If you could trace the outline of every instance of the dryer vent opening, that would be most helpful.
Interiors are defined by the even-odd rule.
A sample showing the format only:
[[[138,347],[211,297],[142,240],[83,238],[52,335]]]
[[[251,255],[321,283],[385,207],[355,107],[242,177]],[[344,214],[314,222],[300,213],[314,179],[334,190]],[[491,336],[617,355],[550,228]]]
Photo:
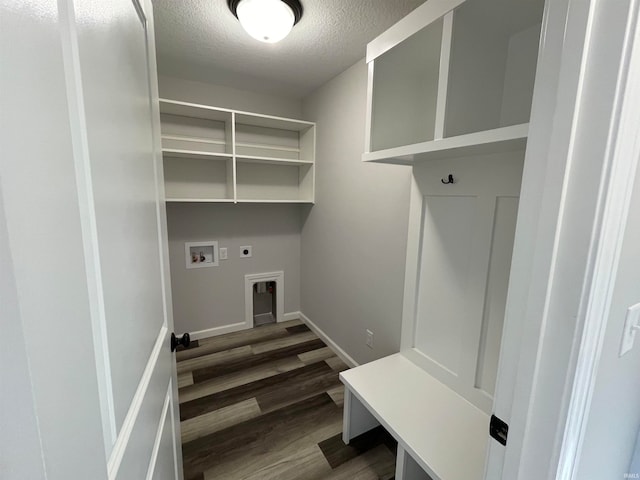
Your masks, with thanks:
[[[253,323],[255,327],[276,322],[277,316],[277,281],[262,281],[253,284]]]

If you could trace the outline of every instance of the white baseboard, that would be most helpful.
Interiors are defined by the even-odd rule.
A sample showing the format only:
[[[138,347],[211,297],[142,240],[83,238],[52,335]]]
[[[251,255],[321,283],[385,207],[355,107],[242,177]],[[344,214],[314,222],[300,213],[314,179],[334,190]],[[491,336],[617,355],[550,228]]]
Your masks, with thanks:
[[[336,353],[338,357],[342,359],[350,368],[356,368],[360,364],[351,357],[335,342],[323,331],[316,325],[305,315],[301,312],[297,312],[299,313],[299,318],[322,340]]]
[[[283,316],[283,321],[287,321],[296,320],[301,318],[301,313],[299,312],[291,312],[289,313],[285,313]]]
[[[197,340],[210,337],[217,336],[242,330],[252,328],[244,322],[221,326],[203,330],[198,331],[190,332],[190,336],[192,340]]]
[[[190,332],[190,336],[192,340],[197,340],[222,335],[252,328],[252,325],[249,325],[245,322],[241,322],[212,328],[198,331]],[[288,321],[302,318],[300,312],[291,312],[283,314],[283,321]]]

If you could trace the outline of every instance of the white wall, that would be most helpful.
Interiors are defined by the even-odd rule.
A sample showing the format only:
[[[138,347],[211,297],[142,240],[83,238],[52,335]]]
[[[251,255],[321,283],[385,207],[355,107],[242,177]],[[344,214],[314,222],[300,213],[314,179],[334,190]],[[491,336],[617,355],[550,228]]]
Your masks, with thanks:
[[[167,209],[173,303],[175,328],[177,332],[195,332],[244,322],[244,275],[248,273],[261,273],[281,270],[285,272],[285,313],[300,311],[300,207],[296,205],[269,205],[185,204],[169,204]],[[300,101],[216,85],[159,76],[160,97],[233,109],[301,119],[302,105]],[[184,241],[219,240],[219,246],[229,248],[229,260],[221,262],[219,267],[186,270],[184,256]],[[239,255],[240,245],[253,245],[253,258],[240,260]]]
[[[360,364],[399,351],[411,171],[408,167],[368,164],[361,162],[364,144],[367,71],[363,59],[303,100],[303,115],[305,119],[317,122],[317,143],[316,206],[306,210],[302,231],[301,290],[302,312]],[[375,336],[374,349],[365,346],[365,329],[373,330]]]
[[[168,204],[167,208],[171,275],[175,327],[177,332],[194,332],[244,322],[245,318],[244,275],[282,270],[285,274],[285,313],[298,312],[300,308],[300,207],[296,205],[246,204]],[[220,260],[220,266],[186,270],[184,242],[217,240],[220,247],[228,248],[228,260]],[[251,258],[239,258],[240,246],[251,245],[253,249]]]
[[[160,97],[195,103],[200,103],[218,107],[295,118],[301,118],[301,100],[292,99],[252,92],[219,85],[186,80],[161,75],[158,77]]]
[[[5,219],[2,196],[0,190],[0,303],[2,310],[0,317],[0,330],[5,340],[0,351],[0,383],[1,387],[0,402],[0,444],[0,477],[10,479],[44,478],[44,472],[35,407],[31,387],[31,377],[23,329],[19,311],[18,299]]]
[[[618,357],[627,307],[640,302],[640,223],[638,219],[640,212],[640,169],[636,177],[630,212],[626,229],[602,353],[598,367],[596,383],[586,430],[586,436],[577,478],[622,479],[625,473],[640,474],[640,464],[631,465],[637,437],[640,430],[640,335],[636,336],[635,348],[623,357]]]

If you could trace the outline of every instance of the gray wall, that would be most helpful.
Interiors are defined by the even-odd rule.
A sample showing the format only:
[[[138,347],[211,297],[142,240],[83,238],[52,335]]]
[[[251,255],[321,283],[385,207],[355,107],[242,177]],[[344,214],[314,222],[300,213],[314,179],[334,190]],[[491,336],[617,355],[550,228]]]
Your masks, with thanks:
[[[301,286],[302,312],[360,364],[399,351],[411,171],[409,167],[368,164],[361,162],[364,144],[367,72],[363,59],[303,100],[303,118],[317,122],[317,149],[316,206],[305,210],[302,238]],[[375,336],[374,349],[365,346],[365,329],[373,330]]]
[[[640,223],[637,218],[640,211],[640,169],[636,176],[632,202],[624,239],[603,348],[597,372],[596,384],[587,425],[586,434],[579,471],[576,478],[610,479],[623,478],[625,473],[640,474],[640,457],[631,465],[640,426],[640,335],[636,335],[635,348],[621,358],[618,356],[625,320],[627,307],[640,302]]]
[[[161,75],[158,79],[160,96],[168,99],[205,104],[213,106],[293,118],[301,118],[301,102],[298,100],[247,91],[218,85],[180,79]]]
[[[300,205],[243,204],[167,204],[167,210],[171,275],[175,328],[179,332],[193,332],[244,322],[244,275],[284,270],[285,274],[285,313],[298,312],[300,307]],[[196,269],[186,269],[184,243],[190,241],[202,241],[217,240],[220,247],[228,247],[228,260],[220,260],[220,266]],[[239,258],[240,247],[244,245],[252,245],[252,258]]]
[[[300,207],[296,205],[263,205],[191,204],[169,204],[167,208],[171,274],[175,327],[178,332],[193,332],[244,322],[244,275],[248,273],[262,273],[280,270],[285,272],[285,313],[296,312],[300,310]],[[159,76],[160,97],[259,113],[296,118],[301,118],[301,101],[245,91],[222,86]],[[184,242],[204,240],[219,240],[219,246],[229,248],[229,260],[222,261],[219,267],[186,270],[184,256]],[[239,259],[240,245],[253,245],[252,259]]]

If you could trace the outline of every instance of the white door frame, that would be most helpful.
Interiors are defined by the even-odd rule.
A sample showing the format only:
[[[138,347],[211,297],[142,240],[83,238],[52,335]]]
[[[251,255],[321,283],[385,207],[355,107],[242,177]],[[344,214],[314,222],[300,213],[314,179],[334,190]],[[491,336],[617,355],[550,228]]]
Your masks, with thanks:
[[[640,42],[637,31],[638,0],[609,2],[602,0],[548,0],[544,20],[512,269],[494,413],[510,424],[508,446],[491,442],[486,478],[521,479],[573,479],[580,454],[584,423],[588,415],[595,368],[599,356],[627,215],[634,174],[640,154]]]

